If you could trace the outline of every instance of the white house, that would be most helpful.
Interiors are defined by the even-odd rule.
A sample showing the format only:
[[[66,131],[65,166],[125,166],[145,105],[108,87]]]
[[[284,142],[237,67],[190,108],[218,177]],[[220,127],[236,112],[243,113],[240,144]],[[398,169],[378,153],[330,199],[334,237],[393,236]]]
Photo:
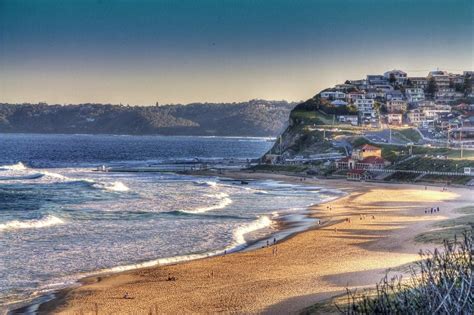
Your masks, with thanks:
[[[388,79],[386,78],[382,75],[367,75],[367,84],[370,85],[374,86],[375,85],[384,85],[388,84]]]
[[[429,79],[433,78],[436,83],[436,84],[439,89],[442,88],[449,87],[450,83],[450,79],[448,73],[445,71],[435,70],[437,71],[433,71],[429,72],[428,76],[428,80]]]
[[[385,93],[385,96],[386,100],[404,100],[404,97],[402,92],[398,90],[393,90]]]
[[[403,121],[403,115],[400,113],[389,113],[387,116],[387,118],[388,124],[393,125],[402,125]]]
[[[338,99],[333,101],[332,100],[331,104],[338,107],[341,106],[346,106],[348,103],[342,100]]]
[[[428,86],[428,79],[425,77],[409,77],[408,79],[412,84],[413,87],[417,88],[426,89]]]
[[[422,88],[407,88],[405,91],[406,97],[408,101],[410,104],[417,103],[418,103],[425,100],[425,96],[424,91]]]
[[[410,123],[416,126],[420,125],[424,119],[425,118],[422,110],[418,109],[414,109],[407,113],[407,117]]]
[[[374,117],[375,115],[374,107],[375,101],[372,99],[357,99],[354,104],[356,104],[355,105],[362,116],[370,116]]]
[[[394,77],[397,83],[401,84],[405,84],[407,79],[407,73],[403,72],[405,71],[397,70],[392,70],[384,73],[384,77],[388,80],[390,80],[391,77]]]
[[[336,117],[340,123],[347,123],[355,126],[358,125],[358,116],[356,115],[340,115]]]
[[[320,93],[320,96],[325,99],[345,99],[346,95],[345,93],[338,91],[326,91]]]
[[[346,96],[347,101],[354,102],[356,101],[354,100],[365,98],[365,93],[363,92],[349,92],[351,93],[347,93]]]
[[[407,102],[403,100],[394,100],[392,99],[386,103],[386,105],[388,112],[392,113],[396,112],[398,113],[407,111],[408,107]]]

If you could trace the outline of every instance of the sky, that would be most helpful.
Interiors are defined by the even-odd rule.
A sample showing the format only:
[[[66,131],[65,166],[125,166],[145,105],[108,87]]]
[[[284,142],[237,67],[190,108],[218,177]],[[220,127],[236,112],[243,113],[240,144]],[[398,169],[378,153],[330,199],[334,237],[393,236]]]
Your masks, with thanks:
[[[259,99],[299,101],[310,98],[322,89],[349,79],[363,78],[367,74],[379,74],[392,69],[403,69],[410,75],[426,75],[428,71],[438,68],[452,72],[474,69],[474,0],[181,0],[0,0],[0,102],[82,103],[87,102],[139,105],[200,102],[229,102]]]

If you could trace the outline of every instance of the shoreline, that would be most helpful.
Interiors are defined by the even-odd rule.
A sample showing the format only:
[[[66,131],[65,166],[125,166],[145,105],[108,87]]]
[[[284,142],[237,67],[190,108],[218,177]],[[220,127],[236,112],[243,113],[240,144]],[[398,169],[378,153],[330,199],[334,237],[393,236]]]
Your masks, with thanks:
[[[71,307],[70,303],[75,301],[78,296],[85,290],[89,293],[90,287],[102,287],[101,283],[104,279],[107,282],[114,282],[114,279],[134,277],[138,274],[160,272],[188,267],[193,264],[198,265],[201,263],[208,264],[212,261],[221,260],[219,258],[232,259],[242,255],[258,255],[267,248],[257,248],[249,250],[244,249],[229,255],[207,257],[196,260],[186,261],[164,266],[160,265],[156,266],[137,269],[110,274],[104,277],[92,276],[80,280],[81,285],[77,287],[60,290],[56,297],[52,300],[41,304],[39,307],[40,312],[52,312],[68,310],[77,310],[78,306]],[[324,224],[320,226],[311,226],[307,229],[293,233],[277,243],[278,246],[286,244],[293,240],[320,228],[321,230],[325,230],[334,225],[344,224],[338,215],[326,214],[322,204],[331,204],[344,203],[340,200],[354,198],[368,192],[370,187],[377,186],[378,183],[356,183],[338,180],[313,180],[307,182],[316,185],[322,186],[322,188],[337,189],[351,194],[310,207],[308,216],[313,217],[322,214],[321,219],[325,219]],[[249,179],[255,177],[259,179],[270,179],[288,181],[294,183],[301,183],[298,178],[285,175],[261,173],[237,172],[227,172],[224,177],[243,179]],[[326,298],[336,293],[332,291],[319,293],[319,301],[322,297]],[[278,303],[265,303],[266,307],[275,310],[282,310],[276,306]],[[391,186],[412,186],[414,185],[398,184],[400,185],[387,184]],[[258,310],[262,311],[261,307],[249,309],[252,312]],[[306,294],[297,294],[298,298]],[[84,305],[79,303],[81,311]],[[227,309],[227,311],[232,311],[236,309]],[[409,258],[413,261],[413,255]],[[290,307],[291,310],[291,304],[284,307]],[[223,175],[222,174],[212,174],[222,176]],[[123,285],[120,280],[118,284]],[[191,312],[197,310],[189,309]],[[96,306],[101,303],[95,303]],[[302,303],[301,306],[307,306]],[[299,310],[304,307],[298,307]],[[117,288],[114,284],[112,287]],[[423,246],[419,243],[419,247]],[[238,309],[243,311],[247,310]]]
[[[74,289],[98,280],[119,274],[147,268],[156,268],[216,257],[241,252],[256,250],[267,247],[266,242],[273,243],[272,239],[277,239],[276,244],[280,243],[297,234],[312,228],[317,228],[314,222],[304,222],[317,220],[311,217],[311,207],[318,205],[327,203],[339,198],[344,197],[345,194],[335,195],[335,197],[328,198],[318,203],[310,205],[294,213],[281,215],[277,213],[277,218],[271,218],[272,224],[277,227],[267,235],[248,241],[244,244],[232,245],[222,249],[217,249],[209,252],[184,254],[177,256],[157,258],[152,260],[139,262],[88,272],[84,276],[80,276],[75,282],[59,289],[54,289],[41,294],[30,300],[17,301],[7,306],[7,313],[17,314],[42,312],[41,308],[43,304],[55,303],[65,297],[67,293]],[[186,175],[201,176],[215,176],[220,180],[225,180],[227,179],[238,180],[231,175],[237,171],[232,171],[224,176],[210,172],[197,171]],[[299,182],[286,179],[279,179],[284,182],[298,184],[304,184]],[[299,217],[299,219],[289,218],[289,216],[294,217]],[[160,263],[165,260],[170,262]],[[241,173],[240,169],[237,173]]]

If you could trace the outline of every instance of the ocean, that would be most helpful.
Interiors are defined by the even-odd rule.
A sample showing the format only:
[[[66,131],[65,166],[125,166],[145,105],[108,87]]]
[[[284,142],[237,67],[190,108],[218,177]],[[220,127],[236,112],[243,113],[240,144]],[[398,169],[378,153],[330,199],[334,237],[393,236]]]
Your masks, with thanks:
[[[195,163],[225,167],[238,167],[260,156],[272,146],[272,140],[261,138],[184,137],[145,136],[1,134],[0,142],[0,305],[6,306],[16,302],[34,298],[59,289],[76,284],[78,279],[88,275],[118,271],[203,257],[244,249],[258,240],[285,236],[277,228],[276,219],[286,219],[300,222],[285,233],[294,232],[314,222],[303,215],[308,206],[337,197],[339,192],[318,187],[290,184],[270,180],[253,180],[245,183],[216,176],[201,176],[181,175],[174,172],[97,172],[97,168],[103,166],[117,169],[158,168],[173,165],[178,168]]]

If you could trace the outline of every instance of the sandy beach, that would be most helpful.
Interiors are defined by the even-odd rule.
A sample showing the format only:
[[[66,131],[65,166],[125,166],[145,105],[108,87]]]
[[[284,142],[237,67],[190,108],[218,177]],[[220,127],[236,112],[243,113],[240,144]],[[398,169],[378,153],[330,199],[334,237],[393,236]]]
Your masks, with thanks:
[[[295,313],[313,304],[344,292],[346,288],[369,287],[377,283],[389,268],[396,268],[417,260],[419,249],[433,249],[434,245],[414,242],[414,236],[431,229],[434,222],[458,216],[454,209],[474,204],[473,191],[466,188],[450,188],[445,192],[439,187],[401,184],[364,183],[341,180],[326,180],[306,179],[306,184],[338,189],[347,192],[347,196],[331,202],[312,207],[311,215],[321,220],[321,224],[269,247],[170,265],[139,269],[97,278],[84,279],[81,287],[62,291],[54,301],[41,305],[40,312],[64,314],[99,314],[212,313],[218,312],[233,313],[265,313],[280,314]],[[269,174],[233,173],[237,178],[269,178],[299,182],[299,178]],[[425,210],[432,207],[440,207],[440,212],[425,215]],[[166,281],[170,275],[176,281]],[[128,298],[123,297],[128,292]]]

